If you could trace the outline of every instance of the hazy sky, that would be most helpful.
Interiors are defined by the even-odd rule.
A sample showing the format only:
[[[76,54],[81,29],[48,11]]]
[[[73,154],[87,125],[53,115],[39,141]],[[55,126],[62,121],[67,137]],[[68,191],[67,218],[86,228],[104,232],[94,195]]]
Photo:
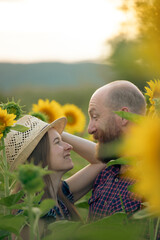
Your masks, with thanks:
[[[69,62],[87,60],[94,60],[98,59],[102,56],[109,54],[110,48],[103,48],[106,46],[105,41],[115,35],[119,32],[120,24],[126,20],[126,16],[116,8],[119,4],[120,0],[0,0],[0,61],[11,62],[59,61],[64,61]]]

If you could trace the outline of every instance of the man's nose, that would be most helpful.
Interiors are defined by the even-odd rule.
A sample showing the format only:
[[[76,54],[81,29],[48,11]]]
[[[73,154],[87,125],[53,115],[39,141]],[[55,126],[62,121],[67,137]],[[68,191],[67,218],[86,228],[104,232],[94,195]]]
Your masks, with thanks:
[[[90,121],[88,125],[88,132],[89,134],[93,134],[96,130],[95,123],[94,125],[93,121]]]

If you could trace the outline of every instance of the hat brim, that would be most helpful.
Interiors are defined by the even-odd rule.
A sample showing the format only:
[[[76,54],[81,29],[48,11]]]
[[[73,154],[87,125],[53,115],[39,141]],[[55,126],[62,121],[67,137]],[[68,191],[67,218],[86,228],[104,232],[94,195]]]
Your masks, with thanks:
[[[42,128],[40,132],[35,135],[34,139],[30,142],[28,144],[19,154],[12,164],[11,163],[10,170],[12,171],[16,169],[18,165],[22,164],[26,161],[29,156],[33,151],[40,141],[47,131],[52,128],[56,129],[56,131],[60,134],[62,133],[66,125],[67,121],[68,120],[64,117],[61,118],[57,119],[51,123],[50,124],[46,124],[46,126]]]

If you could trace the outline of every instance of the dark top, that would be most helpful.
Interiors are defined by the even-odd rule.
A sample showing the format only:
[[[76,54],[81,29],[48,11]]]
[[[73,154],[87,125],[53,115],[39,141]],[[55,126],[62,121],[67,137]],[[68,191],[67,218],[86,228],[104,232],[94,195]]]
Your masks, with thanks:
[[[51,218],[56,220],[57,218],[61,220],[66,219],[66,220],[70,220],[70,217],[69,212],[67,208],[63,202],[62,200],[58,199],[58,203],[61,208],[62,212],[63,210],[63,215],[62,215],[58,206],[55,206],[51,209],[50,210],[44,217],[46,218],[51,217]],[[72,204],[73,202],[73,196],[71,192],[70,191],[68,184],[64,181],[62,183],[62,191],[63,193]]]

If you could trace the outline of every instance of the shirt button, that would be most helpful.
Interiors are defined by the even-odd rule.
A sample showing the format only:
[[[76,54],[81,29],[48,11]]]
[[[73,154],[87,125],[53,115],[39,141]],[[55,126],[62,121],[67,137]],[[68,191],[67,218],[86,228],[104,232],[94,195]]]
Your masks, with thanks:
[[[118,182],[120,180],[117,178],[115,178],[115,182]]]

